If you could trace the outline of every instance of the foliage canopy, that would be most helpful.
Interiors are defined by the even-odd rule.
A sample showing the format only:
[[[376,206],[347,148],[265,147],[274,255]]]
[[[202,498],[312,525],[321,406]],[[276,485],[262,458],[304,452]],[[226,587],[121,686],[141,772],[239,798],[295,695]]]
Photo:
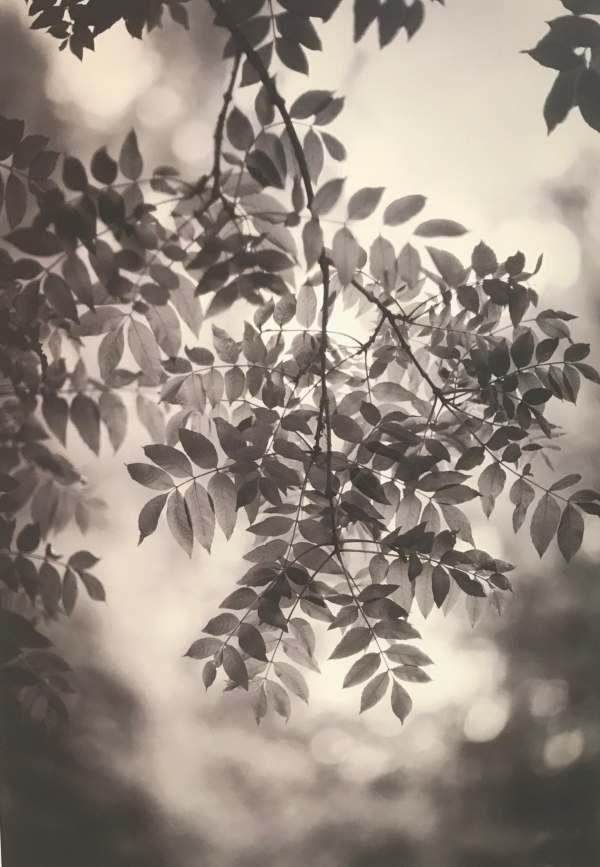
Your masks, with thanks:
[[[470,523],[476,507],[489,519],[506,488],[517,533],[527,522],[534,547],[542,557],[555,537],[567,562],[582,545],[585,515],[600,516],[600,496],[575,474],[554,478],[551,461],[560,431],[547,412],[556,401],[576,402],[583,378],[598,384],[600,375],[586,360],[590,347],[573,337],[569,312],[540,308],[533,285],[543,260],[529,265],[520,251],[502,259],[482,241],[466,263],[438,243],[467,233],[459,222],[427,213],[427,199],[410,191],[394,199],[383,187],[349,190],[336,165],[346,159],[345,145],[329,131],[345,102],[329,90],[307,90],[288,107],[272,76],[278,64],[308,74],[309,53],[322,47],[316,23],[335,15],[340,0],[210,1],[216,26],[228,32],[224,52],[232,68],[215,128],[213,167],[198,179],[186,180],[169,165],[148,169],[133,130],[115,156],[98,149],[87,168],[76,156],[58,156],[44,136],[26,132],[22,120],[0,119],[0,202],[5,228],[0,239],[3,399],[1,409],[1,670],[39,717],[65,717],[62,694],[72,689],[70,670],[36,626],[72,612],[81,588],[95,601],[105,598],[94,555],[82,550],[61,558],[49,541],[73,519],[84,533],[100,503],[64,451],[73,428],[95,455],[106,436],[116,452],[127,436],[127,408],[120,391],[135,391],[137,413],[152,441],[128,474],[152,493],[138,520],[140,543],[163,521],[188,556],[196,544],[210,552],[217,531],[229,539],[243,514],[256,543],[245,556],[248,566],[186,655],[201,661],[207,689],[222,670],[228,687],[248,690],[257,721],[271,709],[288,719],[291,694],[308,701],[308,687],[300,669],[318,670],[314,622],[340,632],[332,657],[351,661],[343,687],[361,686],[361,712],[389,696],[392,710],[403,722],[413,705],[405,684],[427,682],[430,658],[412,642],[421,637],[409,621],[410,608],[448,610],[463,596],[473,624],[489,604],[501,612],[514,566],[477,546]],[[562,0],[572,14],[551,22],[549,34],[530,53],[537,61],[560,71],[544,111],[550,130],[577,104],[588,123],[598,129],[597,39],[599,3]],[[100,33],[122,19],[134,37],[159,25],[164,6],[185,27],[190,3],[132,0],[126,3],[31,0],[32,27],[45,30],[80,57]],[[409,39],[422,27],[426,5],[421,2],[358,0],[354,3],[355,41],[377,24],[382,48],[404,29]],[[210,348],[198,336],[205,320],[221,316],[241,301],[255,309],[239,335],[214,322]],[[411,239],[399,249],[383,233],[363,247],[357,237],[361,221],[378,214],[385,231],[410,227]],[[370,333],[363,340],[335,329],[340,308],[364,318]],[[234,104],[237,87],[255,88],[254,111],[250,117]]]

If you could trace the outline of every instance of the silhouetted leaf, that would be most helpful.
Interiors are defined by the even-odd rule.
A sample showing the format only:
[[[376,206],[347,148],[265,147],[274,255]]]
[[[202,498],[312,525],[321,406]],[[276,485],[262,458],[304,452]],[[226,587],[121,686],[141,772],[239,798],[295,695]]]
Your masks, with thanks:
[[[573,505],[569,503],[564,510],[558,527],[557,538],[559,548],[565,560],[569,562],[580,548],[583,540],[584,530],[584,523],[583,518],[579,510]]]
[[[541,558],[544,554],[557,531],[561,515],[560,507],[553,496],[549,494],[544,494],[540,499],[532,517],[530,530],[533,543]]]

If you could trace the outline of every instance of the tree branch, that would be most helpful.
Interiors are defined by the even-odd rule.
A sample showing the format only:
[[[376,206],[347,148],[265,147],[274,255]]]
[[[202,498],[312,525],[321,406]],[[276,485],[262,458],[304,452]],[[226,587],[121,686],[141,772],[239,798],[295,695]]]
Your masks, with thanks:
[[[212,199],[215,199],[219,194],[221,174],[221,157],[224,132],[228,109],[232,99],[236,80],[241,60],[241,53],[237,52],[233,64],[229,84],[223,96],[223,104],[217,120],[214,135],[214,155],[213,166],[211,174],[213,180]]]

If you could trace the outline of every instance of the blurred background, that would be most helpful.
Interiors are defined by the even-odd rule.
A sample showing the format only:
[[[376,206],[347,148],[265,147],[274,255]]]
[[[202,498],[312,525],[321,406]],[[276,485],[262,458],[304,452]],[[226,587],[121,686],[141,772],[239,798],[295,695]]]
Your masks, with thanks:
[[[133,426],[127,443],[115,458],[105,443],[100,461],[72,438],[74,460],[108,504],[102,525],[90,529],[84,547],[103,554],[98,571],[109,593],[106,605],[79,603],[71,622],[56,628],[52,637],[78,671],[79,689],[68,734],[50,733],[28,723],[5,696],[0,723],[2,843],[5,867],[302,867],[594,867],[600,854],[600,585],[597,572],[600,538],[588,532],[584,550],[568,569],[552,549],[540,564],[524,537],[513,537],[507,510],[479,528],[488,547],[520,565],[514,597],[501,619],[489,613],[473,630],[461,609],[416,623],[436,664],[433,683],[411,689],[416,708],[403,729],[385,706],[358,717],[356,693],[339,689],[345,666],[325,662],[322,676],[312,678],[310,707],[296,705],[288,726],[269,719],[257,729],[246,701],[201,687],[201,665],[181,656],[238,575],[245,543],[243,530],[209,557],[198,551],[189,563],[165,530],[136,548],[137,513],[147,496],[130,482],[122,463],[139,459],[147,435]],[[430,215],[456,219],[477,230],[447,246],[461,256],[482,238],[504,257],[522,248],[530,258],[545,253],[545,264],[535,283],[545,306],[563,306],[580,316],[580,340],[597,340],[600,263],[600,139],[574,116],[547,139],[541,109],[552,75],[519,52],[536,44],[545,20],[561,13],[559,0],[449,1],[446,9],[434,5],[420,34],[408,45],[400,38],[382,53],[370,39],[353,46],[350,19],[343,11],[324,29],[324,53],[312,58],[310,87],[335,88],[349,97],[334,131],[350,148],[346,172],[353,188],[384,183],[393,197],[418,192],[428,196]],[[101,38],[82,64],[43,34],[27,30],[21,0],[4,0],[0,9],[0,114],[25,118],[28,128],[51,136],[57,148],[88,157],[103,143],[116,150],[128,129],[135,125],[149,163],[172,162],[192,176],[207,167],[226,68],[202,3],[192,3],[192,32],[170,25],[141,44],[117,27]],[[569,445],[559,468],[584,472],[590,485],[598,487],[598,394],[587,388],[577,409],[568,411]],[[281,85],[291,98],[307,86],[305,78],[281,71]],[[85,542],[73,529],[55,544],[71,551]],[[234,310],[225,325],[233,333],[241,324]],[[323,657],[329,640],[319,636]]]

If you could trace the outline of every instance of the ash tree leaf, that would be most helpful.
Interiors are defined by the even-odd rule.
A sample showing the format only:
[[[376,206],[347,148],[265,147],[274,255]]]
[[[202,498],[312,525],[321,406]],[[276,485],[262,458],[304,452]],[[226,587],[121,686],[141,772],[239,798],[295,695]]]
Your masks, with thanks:
[[[22,553],[29,553],[35,550],[39,544],[41,538],[39,525],[35,523],[31,523],[24,526],[18,534],[16,543],[18,550]]]
[[[242,587],[235,590],[224,599],[220,606],[222,608],[237,610],[247,609],[253,606],[257,599],[258,598],[256,593],[252,588],[246,587]]]
[[[414,646],[400,643],[392,646],[385,653],[392,661],[408,665],[425,666],[433,664],[431,658],[418,648]]]
[[[576,473],[574,474],[569,474],[560,479],[556,482],[551,485],[549,489],[551,491],[556,491],[563,490],[576,484],[582,480],[582,476]]]
[[[216,678],[217,670],[215,663],[211,660],[208,660],[203,668],[202,677],[204,686],[207,691],[212,684],[213,684]]]
[[[88,181],[86,171],[80,160],[70,156],[66,156],[63,162],[63,182],[68,189],[80,192],[85,192],[88,187]]]
[[[216,353],[220,360],[229,364],[233,364],[237,363],[241,349],[241,343],[236,341],[223,329],[213,325],[212,327],[213,343]],[[198,361],[198,363],[212,364],[214,360],[210,352],[210,361],[208,358],[203,362]]]
[[[162,368],[159,350],[151,330],[142,322],[132,319],[130,323],[128,334],[128,344],[133,357],[140,369],[147,378],[151,379],[153,384],[158,384],[162,375]]]
[[[248,691],[248,672],[245,664],[241,656],[237,650],[230,645],[223,646],[223,667],[228,677],[238,686]]]
[[[552,396],[552,392],[546,388],[531,388],[523,394],[523,401],[529,405],[536,406],[546,403]]]
[[[77,576],[72,570],[67,569],[64,575],[62,587],[62,604],[67,616],[71,615],[75,607],[78,593]]]
[[[333,92],[325,90],[310,90],[300,95],[292,104],[289,111],[291,117],[303,120],[311,116],[315,116],[321,111],[329,105],[333,97]]]
[[[305,157],[309,170],[311,180],[316,183],[320,175],[324,165],[324,149],[320,138],[311,127],[304,138],[303,147]]]
[[[309,691],[308,686],[304,677],[296,668],[289,664],[284,662],[275,662],[273,666],[276,674],[288,690],[297,696],[303,701],[308,704],[309,698]]]
[[[387,505],[388,501],[383,487],[375,475],[368,470],[363,469],[352,473],[351,476],[352,485],[360,491],[366,496],[376,502]]]
[[[296,300],[296,318],[299,324],[305,328],[310,328],[316,318],[317,310],[317,297],[314,288],[309,284],[304,284],[298,292]]]
[[[479,478],[478,483],[479,490],[483,498],[482,503],[485,514],[489,518],[493,510],[495,499],[502,493],[506,480],[506,472],[498,462],[494,462],[484,469]]]
[[[56,236],[49,232],[41,229],[33,228],[20,228],[13,231],[6,236],[7,240],[21,251],[31,256],[42,257],[42,258],[57,255],[62,252],[62,246]],[[10,223],[8,194],[9,188],[9,184],[7,184],[6,210]]]
[[[347,442],[356,443],[362,443],[365,438],[365,432],[359,423],[348,416],[337,413],[332,417],[332,428],[334,433],[341,439]]]
[[[345,182],[345,178],[339,178],[328,181],[322,185],[316,193],[311,206],[312,213],[316,216],[320,216],[329,213],[336,205],[341,195]]]
[[[105,381],[109,380],[113,372],[120,364],[124,351],[124,336],[122,328],[117,328],[107,333],[103,338],[98,349],[98,363],[101,375]]]
[[[268,701],[265,681],[260,681],[258,687],[252,690],[250,694],[250,700],[257,726],[261,721],[266,715],[268,708]]]
[[[375,676],[364,688],[361,695],[360,711],[361,713],[375,706],[384,696],[387,691],[389,684],[389,673],[386,671]]]
[[[321,135],[323,143],[329,154],[335,161],[342,161],[346,159],[347,155],[346,149],[342,142],[340,141],[334,136],[322,130]]]
[[[541,65],[558,70],[558,71],[567,70],[581,62],[571,46],[552,38],[552,33],[545,35],[532,50],[524,52]]]
[[[187,458],[179,451],[171,446],[160,444],[153,444],[144,447],[144,453],[148,458],[171,475],[180,478],[187,478],[193,475],[193,470],[191,465]]]
[[[264,639],[256,627],[248,623],[240,623],[237,632],[237,637],[240,648],[242,650],[254,659],[258,659],[265,663],[267,659],[267,650]]]
[[[516,534],[524,522],[529,508],[535,497],[535,493],[534,489],[528,482],[523,479],[517,479],[511,488],[510,493],[510,499],[515,507],[513,514],[513,528]]]
[[[472,255],[472,266],[479,279],[495,273],[498,269],[498,260],[493,250],[482,241],[474,248]]]
[[[333,261],[338,273],[339,279],[343,287],[350,284],[360,263],[360,248],[353,234],[344,226],[337,231],[333,239],[332,250],[332,255]]]
[[[103,185],[110,185],[115,181],[118,171],[117,163],[109,156],[105,147],[102,147],[94,153],[91,162],[91,168],[92,176]]]
[[[218,467],[218,455],[214,445],[208,438],[201,433],[189,430],[185,428],[180,428],[179,433],[179,439],[188,457],[199,467],[205,469],[212,469]]]
[[[226,538],[229,539],[234,531],[236,522],[237,492],[235,486],[228,476],[223,473],[216,472],[210,479],[208,485],[208,491],[214,506],[216,518]]]
[[[90,599],[97,601],[106,601],[106,595],[105,590],[102,584],[95,576],[88,572],[81,572],[79,576],[83,584]]]
[[[264,151],[256,149],[249,154],[246,163],[247,170],[256,181],[263,187],[268,187],[272,186],[279,189],[283,189],[285,185],[284,180],[279,170],[269,155],[267,155]]]
[[[568,563],[579,550],[583,541],[584,531],[584,520],[579,510],[570,503],[564,509],[557,532],[557,540],[560,552]]]
[[[267,536],[280,536],[286,534],[292,528],[294,521],[290,518],[282,516],[272,516],[248,528],[248,531],[256,535]]]
[[[310,270],[317,262],[322,252],[324,243],[323,234],[319,221],[313,218],[304,224],[302,235],[304,253],[307,264],[307,269]]]
[[[215,530],[215,513],[210,499],[206,491],[197,479],[186,489],[184,498],[194,537],[203,548],[210,552]]]
[[[559,72],[545,102],[543,112],[549,135],[561,123],[566,119],[570,112],[578,103],[579,88],[583,72],[583,64],[573,68]]]
[[[267,697],[277,714],[287,721],[288,721],[291,714],[291,704],[289,696],[283,686],[276,682],[268,679],[265,683]]]
[[[242,151],[248,150],[254,142],[254,132],[251,123],[243,112],[238,108],[234,106],[229,113],[226,124],[226,128],[228,139],[235,148]]]
[[[426,197],[417,194],[405,196],[392,201],[385,209],[383,217],[384,224],[390,226],[395,226],[403,224],[421,212],[426,204]]]
[[[600,0],[561,0],[564,6],[570,11],[577,15],[594,14],[600,15]]]
[[[11,119],[4,117],[0,117],[0,159],[5,159],[15,153],[23,137],[25,126],[24,121],[20,119]]]
[[[370,644],[372,636],[370,630],[366,627],[356,627],[349,630],[334,649],[329,658],[332,659],[339,659],[354,655],[365,649]]]
[[[343,688],[347,688],[361,683],[367,680],[376,673],[381,663],[381,658],[379,653],[367,653],[354,662],[348,671],[343,682]]]
[[[396,667],[392,670],[395,677],[406,682],[415,683],[426,683],[431,682],[431,678],[427,673],[417,666],[404,665]]]
[[[232,633],[239,626],[239,620],[233,613],[222,613],[210,619],[202,631],[214,636],[228,634]]]
[[[284,65],[293,70],[304,74],[308,74],[308,62],[303,47],[289,37],[279,37],[275,39],[275,50],[277,55]]]
[[[459,259],[453,254],[447,251],[428,246],[427,250],[433,261],[437,270],[446,283],[452,287],[456,287],[463,283],[467,273]]]
[[[347,211],[349,220],[360,220],[368,218],[376,209],[380,202],[384,191],[384,187],[366,187],[359,190],[350,197]]]
[[[156,529],[167,499],[168,494],[160,494],[150,500],[145,504],[140,512],[138,519],[139,537],[138,545],[142,543],[146,537],[154,533]]]
[[[44,283],[44,292],[48,301],[52,307],[60,316],[78,322],[78,316],[76,306],[71,292],[66,282],[58,275],[54,273],[49,273]]]
[[[415,229],[414,234],[420,237],[430,238],[439,237],[457,237],[466,234],[468,230],[461,224],[455,221],[447,219],[432,219],[422,223]]]
[[[407,243],[400,252],[397,262],[397,272],[400,279],[405,282],[409,289],[415,289],[417,285],[421,272],[421,261],[419,252],[411,244]]]
[[[439,609],[442,606],[450,590],[450,579],[446,570],[439,564],[437,564],[432,571],[432,591],[435,604]]]
[[[401,721],[403,723],[412,710],[413,703],[409,693],[398,683],[395,680],[392,685],[391,700],[391,707],[393,712]]]
[[[561,516],[561,510],[555,498],[546,492],[540,499],[532,517],[530,528],[531,539],[540,557],[542,557],[556,533]]]
[[[481,597],[485,597],[485,592],[480,582],[461,570],[457,569],[452,569],[451,574],[459,588],[468,596]]]
[[[193,533],[187,508],[183,497],[177,488],[169,497],[167,505],[167,522],[170,530],[174,538],[187,555],[191,558],[193,546]]]
[[[517,368],[528,366],[532,359],[535,347],[534,337],[531,331],[528,329],[519,335],[510,348],[510,353],[514,363]]]
[[[145,487],[161,491],[170,490],[174,485],[172,478],[163,470],[151,465],[142,463],[133,463],[127,465],[127,469],[130,476],[133,480]]]
[[[579,81],[578,92],[578,103],[581,114],[587,124],[595,130],[600,132],[600,76],[592,67],[584,70]]]
[[[5,195],[5,207],[6,215],[10,228],[13,229],[20,225],[25,216],[27,208],[27,191],[22,181],[13,173],[11,173],[6,184]],[[26,235],[19,234],[15,231],[8,235],[7,240],[25,252],[29,251],[23,248],[25,239],[31,237],[32,233],[37,234],[37,230],[29,229],[17,230]],[[28,246],[34,246],[29,243]]]
[[[111,391],[101,393],[98,404],[101,420],[106,426],[110,442],[115,452],[119,449],[125,439],[127,428],[127,410],[121,398],[115,393]]]
[[[42,412],[44,419],[50,430],[59,440],[64,446],[66,442],[67,425],[69,416],[69,405],[64,399],[55,394],[49,393],[44,395],[42,403]]]
[[[134,181],[138,180],[142,173],[143,169],[143,160],[139,149],[136,132],[132,129],[126,137],[121,148],[118,161],[119,168],[123,175],[128,179]]]
[[[83,440],[94,453],[98,454],[100,446],[100,414],[97,404],[88,396],[80,393],[76,395],[71,404],[70,411],[71,420]]]
[[[213,655],[222,649],[222,641],[215,637],[203,637],[193,642],[192,644],[186,653],[185,656],[195,659],[201,660]]]

